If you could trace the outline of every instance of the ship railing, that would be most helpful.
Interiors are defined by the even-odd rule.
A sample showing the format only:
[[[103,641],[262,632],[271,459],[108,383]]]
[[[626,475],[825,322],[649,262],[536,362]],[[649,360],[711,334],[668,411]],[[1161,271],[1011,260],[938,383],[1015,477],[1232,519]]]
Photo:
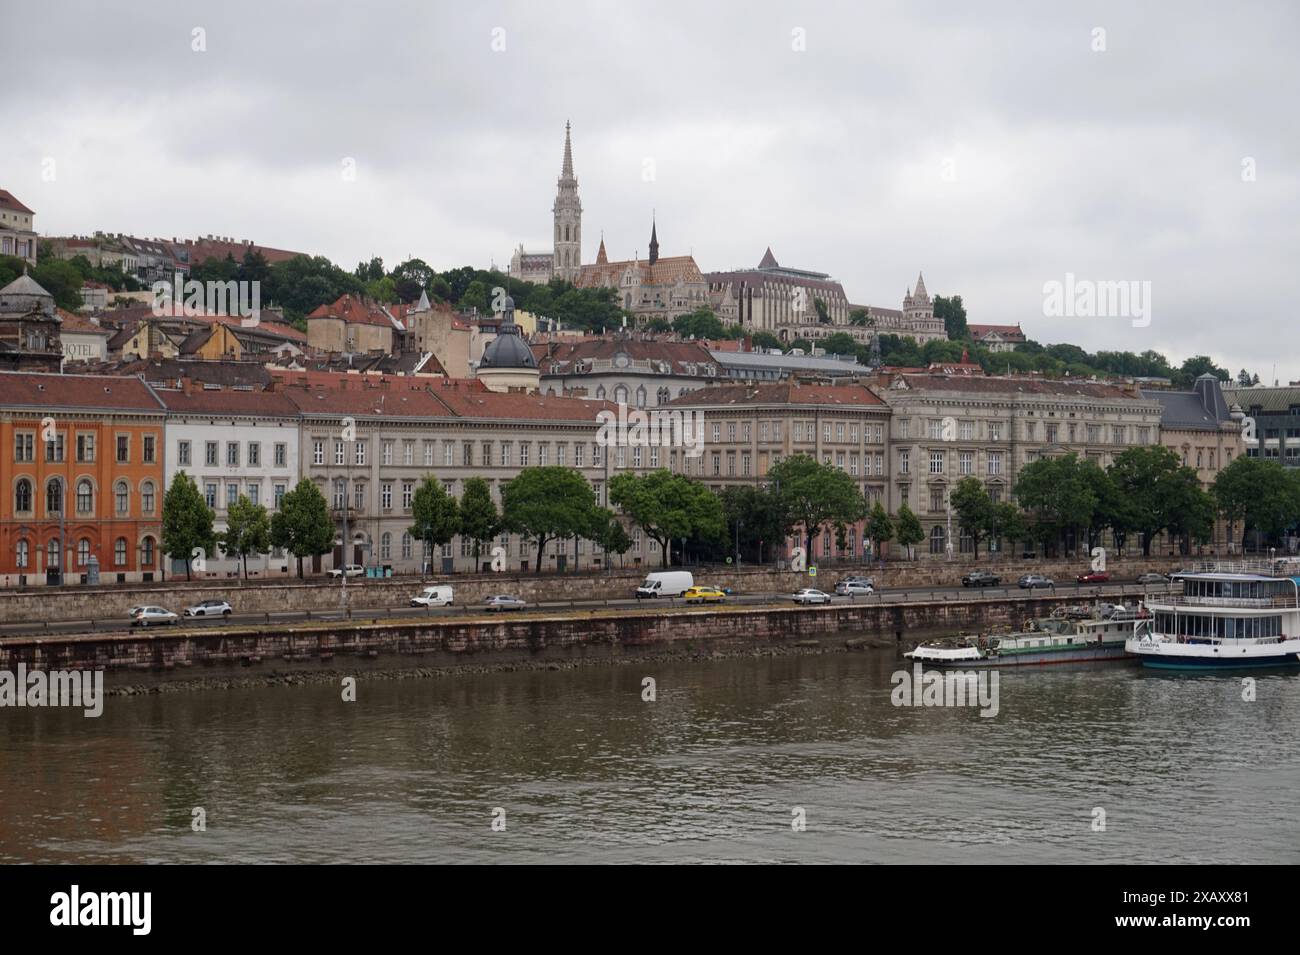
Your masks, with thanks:
[[[1286,576],[1300,573],[1300,558],[1288,557],[1281,557],[1272,559],[1256,558],[1233,560],[1211,560],[1194,562],[1191,570],[1182,573],[1250,574],[1268,576]]]
[[[1293,595],[1275,595],[1263,597],[1224,597],[1194,596],[1181,594],[1149,598],[1146,602],[1148,606],[1170,605],[1196,607],[1223,607],[1249,609],[1297,608],[1297,598]]]

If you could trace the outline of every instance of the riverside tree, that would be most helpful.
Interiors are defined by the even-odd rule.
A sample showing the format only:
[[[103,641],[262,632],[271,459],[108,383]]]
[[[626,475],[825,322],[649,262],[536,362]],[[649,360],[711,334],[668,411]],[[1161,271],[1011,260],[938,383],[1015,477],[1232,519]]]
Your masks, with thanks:
[[[164,496],[162,518],[162,548],[171,557],[181,557],[185,560],[187,581],[191,579],[193,553],[197,550],[207,554],[215,548],[216,538],[213,528],[214,512],[208,507],[195,482],[183,470],[176,475]]]
[[[1076,454],[1071,453],[1058,457],[1042,458],[1024,465],[1016,482],[1014,492],[1017,501],[1034,516],[1036,533],[1045,543],[1050,541],[1063,547],[1066,532],[1091,527],[1099,499],[1089,480],[1091,472],[1086,472]]]
[[[873,552],[879,557],[882,553],[883,545],[894,537],[895,530],[894,523],[881,502],[877,500],[870,509],[864,531],[867,538],[872,542]]]
[[[1273,539],[1300,521],[1300,476],[1283,468],[1278,461],[1240,456],[1219,472],[1213,484],[1212,494],[1218,510],[1228,523],[1230,542],[1236,525],[1242,524],[1241,539],[1243,543],[1251,530]]]
[[[552,539],[564,539],[587,534],[597,523],[595,515],[597,506],[593,489],[578,471],[563,466],[528,467],[501,487],[503,529],[521,534],[537,543],[535,573],[541,574],[545,547]]]
[[[443,485],[432,476],[426,475],[415,490],[412,503],[413,524],[410,529],[411,537],[423,541],[425,561],[431,564],[434,548],[450,542],[461,529],[460,511],[456,499],[447,493]]]
[[[460,533],[472,541],[475,568],[479,569],[479,559],[483,543],[493,539],[501,530],[501,516],[491,496],[491,491],[487,481],[479,476],[466,479],[459,505]]]
[[[909,559],[914,558],[913,547],[924,539],[924,532],[920,520],[907,504],[902,503],[895,518],[896,532],[896,537],[899,543],[907,549]]]
[[[605,567],[610,567],[610,555],[618,555],[622,565],[622,557],[631,547],[633,542],[622,523],[609,508],[597,507],[592,513],[592,526],[586,536],[600,546],[605,556]]]
[[[1211,509],[1194,470],[1181,464],[1179,457],[1172,449],[1162,446],[1142,446],[1128,449],[1116,457],[1109,471],[1118,493],[1127,503],[1133,528],[1141,533],[1143,556],[1149,556],[1154,537],[1167,529],[1172,535],[1181,532],[1201,539],[1205,538],[1205,513]]]
[[[673,539],[687,538],[717,542],[723,538],[726,531],[722,501],[702,483],[663,468],[641,476],[626,472],[613,477],[609,483],[609,499],[652,539],[660,544],[662,567],[669,567],[670,543]]]
[[[783,533],[787,533],[797,526],[802,526],[807,553],[813,553],[812,536],[823,524],[832,524],[839,529],[862,518],[865,512],[865,501],[849,474],[824,464],[807,455],[800,454],[785,458],[769,469],[767,477],[770,485],[774,488],[784,522]]]
[[[243,579],[247,579],[247,556],[265,553],[269,549],[270,535],[270,522],[266,508],[259,504],[253,504],[246,495],[240,495],[236,502],[227,509],[227,528],[221,536],[223,550],[228,554],[233,555],[240,561]]]
[[[303,578],[303,559],[328,553],[334,545],[335,531],[326,500],[316,485],[304,477],[282,497],[279,509],[270,519],[270,543],[294,555],[297,560],[299,578]]]
[[[949,498],[953,511],[957,514],[959,528],[965,531],[972,539],[974,547],[974,558],[978,560],[980,541],[992,533],[996,514],[995,507],[985,486],[977,477],[967,477],[962,479],[952,491]]]

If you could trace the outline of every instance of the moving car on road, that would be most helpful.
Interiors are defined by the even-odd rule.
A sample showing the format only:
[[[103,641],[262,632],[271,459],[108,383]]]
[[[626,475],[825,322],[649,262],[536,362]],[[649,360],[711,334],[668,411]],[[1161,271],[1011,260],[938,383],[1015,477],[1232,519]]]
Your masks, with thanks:
[[[1109,573],[1102,571],[1091,571],[1077,576],[1077,582],[1082,584],[1091,583],[1104,583],[1109,582],[1110,578]]]
[[[131,626],[147,627],[152,624],[175,624],[180,619],[177,614],[162,607],[154,606],[139,606],[131,609],[130,614]]]
[[[962,586],[967,587],[998,586],[1001,582],[999,576],[987,571],[977,570],[964,575],[961,579]]]
[[[183,614],[188,617],[211,616],[219,615],[229,617],[234,610],[227,601],[218,599],[208,599],[189,607],[184,608]]]
[[[502,612],[512,610],[522,610],[527,605],[523,599],[513,595],[495,595],[488,598],[485,602],[485,608],[489,611],[493,611]]]
[[[431,585],[423,588],[421,592],[411,598],[410,605],[429,607],[450,606],[453,601],[453,587],[446,585]]]
[[[1164,575],[1157,572],[1149,572],[1140,575],[1136,578],[1136,582],[1140,584],[1163,584],[1169,582],[1169,578]]]
[[[791,596],[794,602],[804,605],[819,604],[826,604],[830,603],[832,599],[830,595],[822,591],[810,588],[805,588],[798,591]]]
[[[834,590],[837,595],[845,596],[870,595],[874,593],[874,584],[871,579],[860,577],[846,577],[837,582]]]
[[[638,599],[681,596],[694,585],[693,575],[688,571],[660,571],[649,573],[641,586],[637,588],[635,595]]]
[[[1054,581],[1042,574],[1025,574],[1019,578],[1018,585],[1021,589],[1050,588],[1055,586]]]
[[[348,564],[343,568],[334,568],[329,571],[329,576],[337,578],[344,576],[351,577],[358,577],[364,575],[364,566],[357,564]]]
[[[718,588],[704,585],[697,585],[686,590],[683,597],[686,603],[724,602],[726,598],[724,591]]]

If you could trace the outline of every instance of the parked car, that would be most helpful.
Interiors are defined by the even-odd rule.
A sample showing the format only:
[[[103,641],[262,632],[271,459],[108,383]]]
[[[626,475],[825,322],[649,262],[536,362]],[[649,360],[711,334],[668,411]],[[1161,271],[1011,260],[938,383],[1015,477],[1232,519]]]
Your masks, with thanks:
[[[1161,584],[1170,582],[1170,578],[1157,572],[1150,572],[1139,575],[1135,581],[1140,584]]]
[[[1110,576],[1107,572],[1099,571],[1091,571],[1080,575],[1076,578],[1078,582],[1082,584],[1091,583],[1102,583],[1109,582]]]
[[[510,610],[522,610],[527,605],[523,599],[513,595],[495,595],[488,598],[485,603],[486,610],[502,612]]]
[[[177,614],[162,607],[154,606],[140,606],[131,609],[131,626],[147,627],[152,624],[175,624],[180,619]]]
[[[836,595],[846,596],[869,595],[874,594],[874,584],[868,578],[845,578],[836,583],[835,590]]]
[[[1051,588],[1055,586],[1054,580],[1049,578],[1044,575],[1031,573],[1023,575],[1018,579],[1018,586],[1022,589]]]
[[[718,588],[704,585],[698,585],[690,588],[682,595],[686,603],[701,602],[723,602],[726,598],[724,591]]]
[[[816,604],[825,604],[830,603],[832,599],[830,595],[822,591],[810,588],[805,588],[798,591],[791,596],[794,602],[805,605]]]
[[[635,595],[637,599],[680,596],[695,585],[692,574],[687,571],[660,571],[649,573],[641,586],[637,588]]]
[[[962,586],[967,587],[998,586],[1001,582],[1000,577],[988,571],[977,570],[964,575],[961,579]]]
[[[229,617],[234,609],[227,601],[218,599],[207,599],[184,609],[183,614],[190,617],[223,615]]]
[[[453,587],[446,585],[431,585],[423,588],[420,593],[411,598],[410,605],[427,607],[450,606],[453,601]]]
[[[345,573],[347,577],[356,577],[363,576],[365,572],[364,566],[357,564],[348,564],[343,568],[334,568],[329,571],[329,576],[337,578],[344,576]]]

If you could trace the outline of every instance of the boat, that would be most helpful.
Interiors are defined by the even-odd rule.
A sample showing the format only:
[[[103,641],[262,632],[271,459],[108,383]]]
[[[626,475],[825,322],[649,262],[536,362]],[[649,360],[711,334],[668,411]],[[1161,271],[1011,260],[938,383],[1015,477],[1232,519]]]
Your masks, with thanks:
[[[1147,605],[1152,615],[1127,641],[1126,648],[1148,668],[1192,670],[1300,666],[1300,558],[1282,558],[1274,560],[1217,562],[1203,564],[1181,575],[1182,594],[1152,598]]]
[[[1019,631],[958,638],[944,642],[920,645],[903,655],[918,663],[935,667],[974,668],[1122,660],[1130,657],[1126,644],[1137,626],[1148,618],[1146,608],[1104,603],[1095,605],[1059,607],[1048,617],[1030,621]]]

